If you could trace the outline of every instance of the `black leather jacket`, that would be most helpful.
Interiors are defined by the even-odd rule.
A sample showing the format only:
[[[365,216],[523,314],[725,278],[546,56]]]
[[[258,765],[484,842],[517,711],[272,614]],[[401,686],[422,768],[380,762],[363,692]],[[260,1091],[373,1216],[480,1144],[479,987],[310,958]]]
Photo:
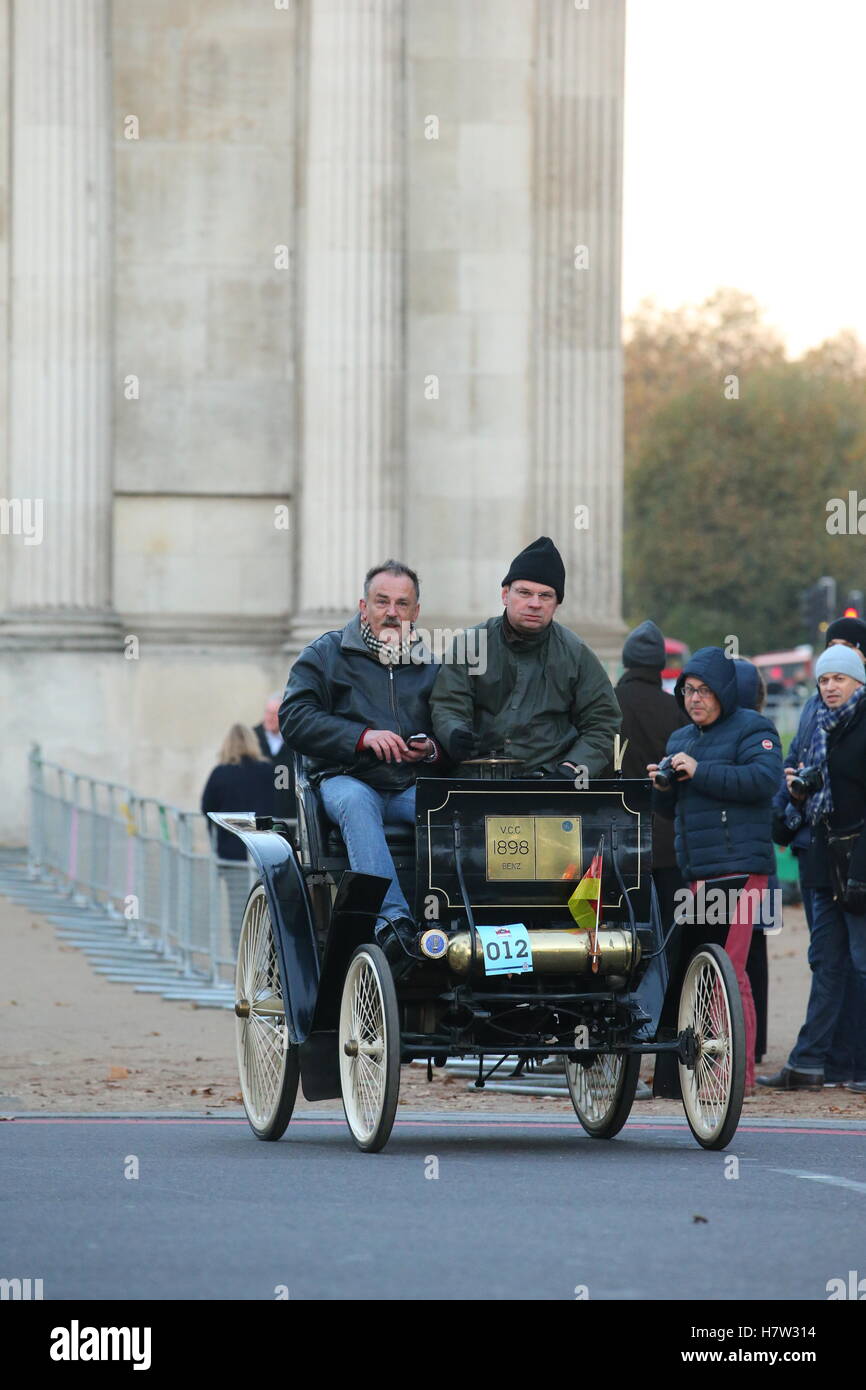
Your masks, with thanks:
[[[292,667],[279,714],[279,723],[286,745],[307,757],[309,779],[314,783],[338,774],[353,775],[381,791],[401,791],[413,783],[420,772],[430,773],[429,764],[385,762],[369,750],[357,751],[358,740],[366,728],[391,729],[406,739],[415,733],[431,733],[429,695],[440,667],[422,641],[412,646],[413,661],[387,666],[364,644],[358,614],[341,630],[328,631],[303,650]]]

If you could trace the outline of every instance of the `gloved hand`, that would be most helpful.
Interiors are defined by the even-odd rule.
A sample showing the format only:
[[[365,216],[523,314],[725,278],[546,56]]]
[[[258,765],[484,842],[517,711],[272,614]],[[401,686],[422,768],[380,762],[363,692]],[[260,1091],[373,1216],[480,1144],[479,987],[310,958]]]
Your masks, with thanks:
[[[842,899],[842,905],[844,910],[856,916],[866,915],[866,883],[850,878],[847,882],[845,894]]]
[[[478,745],[474,732],[468,728],[456,728],[451,735],[448,744],[449,756],[456,764],[477,755]]]

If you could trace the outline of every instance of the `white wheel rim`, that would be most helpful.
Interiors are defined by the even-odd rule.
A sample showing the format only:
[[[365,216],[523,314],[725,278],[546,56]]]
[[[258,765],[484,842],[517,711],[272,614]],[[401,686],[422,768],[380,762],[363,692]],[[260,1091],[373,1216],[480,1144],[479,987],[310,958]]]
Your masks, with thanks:
[[[368,1142],[374,1134],[381,1119],[386,1098],[388,1042],[384,1003],[378,972],[366,951],[353,958],[346,978],[341,1003],[339,1044],[342,1096],[348,1122],[353,1133],[361,1142]],[[351,1051],[351,1056],[346,1051],[347,1044]]]
[[[624,1057],[621,1053],[597,1054],[590,1066],[586,1067],[577,1062],[566,1060],[566,1073],[576,1110],[589,1122],[596,1124],[604,1121],[617,1102],[622,1081]]]
[[[258,886],[247,905],[240,934],[236,972],[236,999],[249,1004],[248,1017],[236,1017],[236,1042],[238,1065],[244,1104],[249,1118],[256,1128],[263,1129],[273,1120],[283,1088],[289,1043],[275,942],[265,892]]]
[[[687,1113],[697,1129],[707,1138],[713,1138],[720,1130],[727,1114],[733,1083],[732,1023],[727,992],[723,978],[713,957],[702,952],[690,964],[680,1005],[678,1030],[691,1026],[695,1033],[697,1056],[693,1071],[680,1064],[681,1089]]]

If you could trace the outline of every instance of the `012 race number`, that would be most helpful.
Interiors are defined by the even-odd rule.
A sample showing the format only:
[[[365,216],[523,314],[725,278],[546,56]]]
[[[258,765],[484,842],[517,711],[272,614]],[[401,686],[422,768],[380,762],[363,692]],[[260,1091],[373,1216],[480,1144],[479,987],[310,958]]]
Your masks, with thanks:
[[[482,945],[485,974],[490,975],[524,973],[532,971],[532,947],[528,931],[524,923],[495,926],[477,926],[476,930]]]

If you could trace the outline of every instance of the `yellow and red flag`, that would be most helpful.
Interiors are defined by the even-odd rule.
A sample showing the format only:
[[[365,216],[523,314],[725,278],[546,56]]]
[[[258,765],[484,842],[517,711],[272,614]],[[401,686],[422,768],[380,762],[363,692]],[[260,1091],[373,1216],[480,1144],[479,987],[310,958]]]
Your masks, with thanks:
[[[568,908],[578,927],[582,930],[590,930],[595,928],[601,916],[601,894],[603,847],[601,843],[599,849],[568,900]]]

